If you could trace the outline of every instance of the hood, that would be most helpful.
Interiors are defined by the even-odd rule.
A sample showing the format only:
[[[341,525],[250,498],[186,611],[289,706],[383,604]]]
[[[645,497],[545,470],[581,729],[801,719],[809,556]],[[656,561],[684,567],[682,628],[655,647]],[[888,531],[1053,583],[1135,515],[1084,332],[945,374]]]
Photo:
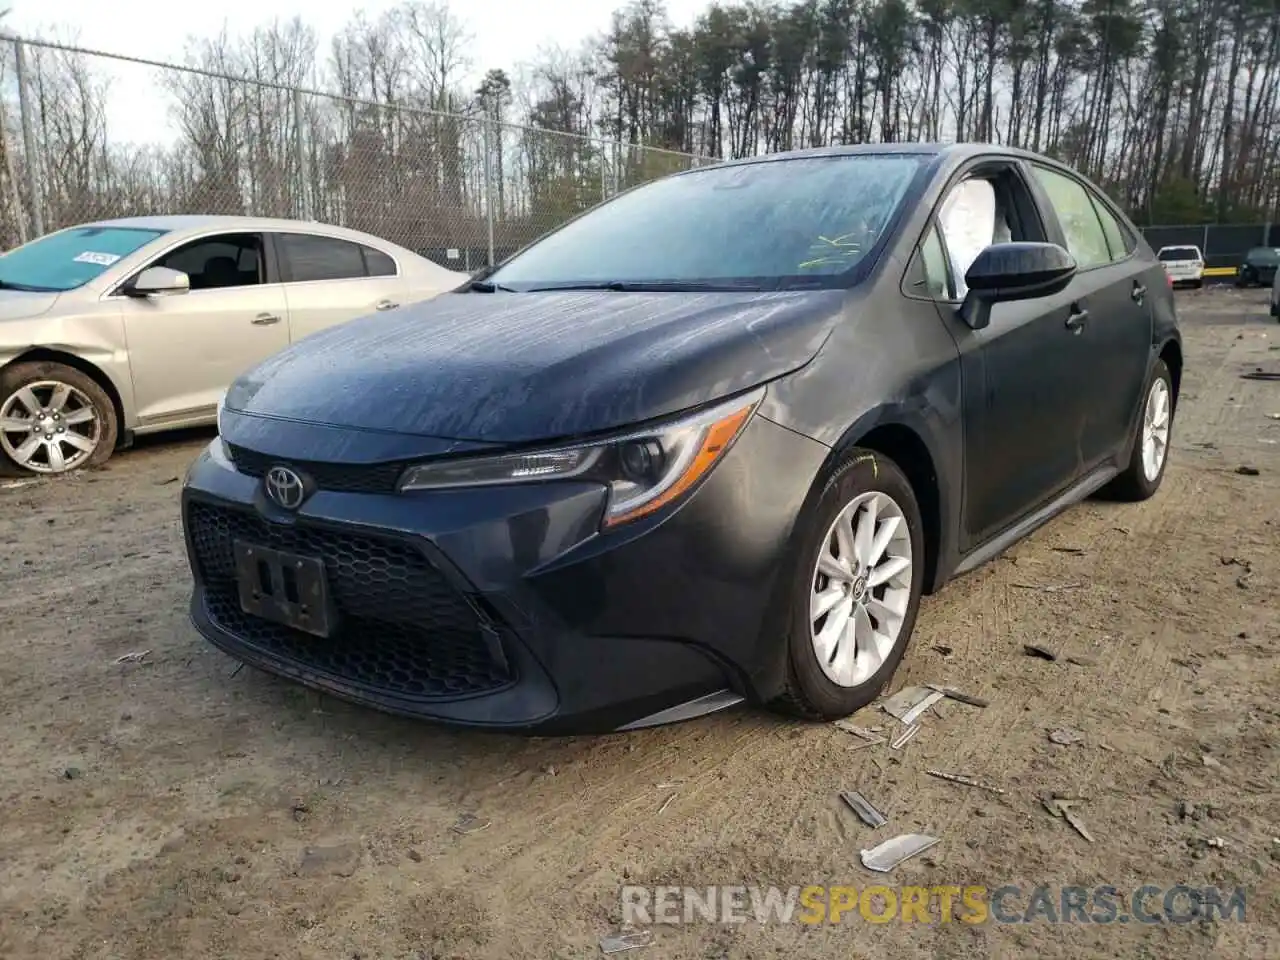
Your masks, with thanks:
[[[814,356],[840,315],[847,293],[840,290],[758,293],[619,293],[615,292],[453,293],[321,331],[282,351],[237,380],[227,394],[226,408],[248,414],[354,429],[492,443],[515,443],[563,438],[608,430],[671,414],[755,386],[803,366]]]
[[[22,320],[39,316],[49,311],[59,299],[58,292],[36,292],[0,289],[0,322],[7,320]]]

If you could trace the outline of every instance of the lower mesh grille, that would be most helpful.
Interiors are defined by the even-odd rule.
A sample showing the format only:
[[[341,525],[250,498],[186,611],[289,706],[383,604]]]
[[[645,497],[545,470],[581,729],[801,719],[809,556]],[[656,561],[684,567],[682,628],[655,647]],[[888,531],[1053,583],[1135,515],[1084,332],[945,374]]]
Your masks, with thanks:
[[[206,610],[215,624],[241,641],[265,652],[373,691],[414,699],[444,699],[494,690],[512,681],[496,637],[482,623],[475,609],[420,552],[401,542],[371,536],[268,523],[254,514],[193,501],[188,507],[186,520],[205,593]],[[322,559],[339,617],[339,626],[333,637],[321,638],[245,613],[240,607],[232,545],[234,540]]]

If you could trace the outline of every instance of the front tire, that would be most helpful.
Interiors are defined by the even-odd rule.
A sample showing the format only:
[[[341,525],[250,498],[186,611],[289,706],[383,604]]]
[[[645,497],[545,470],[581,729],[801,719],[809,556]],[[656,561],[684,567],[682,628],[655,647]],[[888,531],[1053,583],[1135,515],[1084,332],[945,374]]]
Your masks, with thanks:
[[[112,454],[117,441],[118,425],[114,405],[105,391],[93,378],[70,366],[51,362],[30,362],[14,364],[0,371],[0,471],[10,475],[57,475],[104,463]]]
[[[828,478],[822,492],[796,527],[799,538],[790,563],[788,589],[783,593],[787,676],[784,693],[772,704],[778,709],[816,721],[845,717],[873,701],[892,676],[905,653],[916,620],[925,572],[925,549],[921,517],[915,493],[899,466],[878,452],[855,447],[843,456]]]
[[[1127,468],[1108,485],[1107,492],[1116,499],[1134,502],[1148,499],[1155,494],[1161,484],[1167,465],[1175,402],[1172,377],[1167,364],[1161,359],[1157,359],[1148,378],[1142,409],[1139,415],[1131,457]]]

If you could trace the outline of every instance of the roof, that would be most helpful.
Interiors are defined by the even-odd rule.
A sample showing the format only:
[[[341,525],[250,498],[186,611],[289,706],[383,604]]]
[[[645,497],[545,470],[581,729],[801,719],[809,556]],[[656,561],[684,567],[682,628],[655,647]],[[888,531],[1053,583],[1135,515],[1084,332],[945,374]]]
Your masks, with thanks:
[[[945,158],[953,163],[988,153],[1036,160],[1057,165],[1062,165],[1053,158],[1017,147],[981,142],[963,142],[955,143],[933,142],[924,143],[902,142],[898,143],[877,143],[847,144],[801,149],[717,162],[715,166],[737,165],[764,162],[778,162],[792,159],[846,156],[876,156],[901,155]],[[712,167],[696,167],[692,170],[707,169]]]
[[[247,229],[282,229],[295,230],[302,227],[345,232],[350,229],[319,222],[293,219],[222,215],[185,215],[159,215],[128,217],[94,221],[83,226],[114,226],[169,230],[173,231],[210,228]]]

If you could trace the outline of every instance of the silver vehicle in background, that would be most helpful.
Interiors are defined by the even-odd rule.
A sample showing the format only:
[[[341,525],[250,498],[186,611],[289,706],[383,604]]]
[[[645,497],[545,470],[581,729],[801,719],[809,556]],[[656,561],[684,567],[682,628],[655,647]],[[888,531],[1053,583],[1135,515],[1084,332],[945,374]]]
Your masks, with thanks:
[[[0,471],[56,474],[103,462],[136,435],[213,423],[222,394],[237,375],[306,335],[360,316],[427,299],[465,284],[470,275],[446,269],[406,249],[361,232],[310,222],[242,217],[158,216],[105,221],[65,228],[0,255]]]

